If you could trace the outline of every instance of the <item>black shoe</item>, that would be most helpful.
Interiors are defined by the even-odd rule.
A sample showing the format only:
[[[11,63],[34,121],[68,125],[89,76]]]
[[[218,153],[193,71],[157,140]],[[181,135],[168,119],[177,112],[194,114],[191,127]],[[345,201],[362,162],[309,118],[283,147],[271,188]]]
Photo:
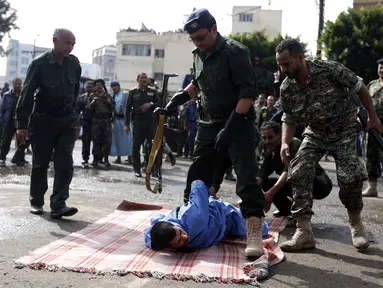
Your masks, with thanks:
[[[58,219],[59,219],[63,217],[69,217],[75,215],[78,211],[78,209],[73,207],[65,207],[57,211],[53,211],[53,209],[50,213],[51,218]]]
[[[111,165],[108,159],[106,159],[104,165],[105,163],[105,167],[111,167]]]
[[[227,172],[224,178],[227,180],[232,181],[236,181],[236,179],[232,173],[231,172]]]
[[[32,205],[30,208],[30,213],[36,215],[42,215],[44,212],[43,207]]]
[[[169,158],[171,163],[171,166],[174,166],[176,163],[176,159],[175,155],[171,152],[169,152],[168,155]]]
[[[273,216],[278,217],[286,217],[290,216],[291,218],[291,212],[281,212],[277,210],[273,212]]]
[[[134,172],[135,176],[139,178],[143,177],[142,176],[141,172]]]
[[[98,166],[98,162],[99,161],[95,160],[90,164],[94,167],[97,167]]]
[[[121,158],[119,157],[118,156],[114,162],[116,164],[121,164]]]
[[[80,163],[83,165],[87,165],[88,164],[88,160],[84,160]]]

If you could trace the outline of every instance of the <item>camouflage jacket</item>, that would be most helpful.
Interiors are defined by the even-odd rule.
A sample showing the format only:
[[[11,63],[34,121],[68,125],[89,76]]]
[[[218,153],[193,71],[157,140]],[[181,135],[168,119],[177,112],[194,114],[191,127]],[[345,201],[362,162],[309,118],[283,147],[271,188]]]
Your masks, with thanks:
[[[356,107],[350,98],[347,92],[351,91],[355,92],[359,91],[363,83],[361,78],[341,64],[333,61],[315,60],[306,60],[308,71],[308,80],[307,87],[304,87],[293,79],[286,78],[281,85],[281,95],[280,100],[284,113],[282,119],[283,122],[294,124],[299,123],[307,127],[306,133],[319,135],[332,138],[337,137],[339,133],[356,127],[355,115],[356,113]]]
[[[377,116],[381,119],[383,119],[383,86],[380,81],[380,79],[377,79],[370,82],[367,87],[371,95],[374,106]]]

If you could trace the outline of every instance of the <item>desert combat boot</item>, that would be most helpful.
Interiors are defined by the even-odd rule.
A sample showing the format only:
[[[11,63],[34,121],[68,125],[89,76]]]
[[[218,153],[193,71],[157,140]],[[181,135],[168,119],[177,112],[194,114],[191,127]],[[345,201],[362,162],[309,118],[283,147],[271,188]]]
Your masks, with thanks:
[[[253,216],[246,219],[247,239],[247,245],[245,251],[246,258],[247,257],[259,257],[263,255],[263,245],[262,234],[264,217],[261,218]]]
[[[280,244],[281,251],[290,252],[296,252],[305,249],[311,249],[315,248],[315,241],[314,236],[312,230],[311,219],[311,215],[302,215],[297,217],[296,218],[296,230],[294,234],[291,239]]]
[[[357,212],[350,211],[348,210],[349,221],[353,245],[356,249],[361,250],[367,249],[369,246],[369,241],[367,235],[365,231],[364,226],[361,220],[361,216],[359,211]]]

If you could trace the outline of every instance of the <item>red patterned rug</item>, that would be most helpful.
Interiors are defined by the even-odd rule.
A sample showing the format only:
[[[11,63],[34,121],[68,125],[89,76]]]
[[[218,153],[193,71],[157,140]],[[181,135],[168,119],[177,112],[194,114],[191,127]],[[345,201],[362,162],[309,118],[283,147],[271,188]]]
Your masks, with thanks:
[[[287,221],[283,218],[272,218],[269,224],[269,236],[264,238],[264,255],[254,262],[249,262],[244,254],[245,242],[241,241],[225,241],[207,249],[200,249],[193,253],[182,253],[156,252],[146,248],[144,241],[144,231],[150,224],[151,217],[159,213],[165,214],[170,211],[159,206],[123,201],[116,211],[82,230],[72,233],[64,238],[55,241],[30,253],[16,260],[15,268],[21,268],[26,267],[48,271],[70,271],[86,273],[125,275],[131,273],[140,277],[153,277],[161,279],[165,278],[183,281],[190,279],[199,282],[245,283],[255,285],[259,285],[258,281],[266,279],[269,274],[269,267],[281,262],[284,258],[284,254],[277,244],[279,232],[285,228]]]

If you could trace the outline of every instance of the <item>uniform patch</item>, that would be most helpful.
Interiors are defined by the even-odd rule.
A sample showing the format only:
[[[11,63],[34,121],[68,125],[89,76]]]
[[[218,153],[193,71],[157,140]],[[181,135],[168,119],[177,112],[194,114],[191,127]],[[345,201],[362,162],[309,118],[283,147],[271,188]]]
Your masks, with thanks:
[[[190,27],[194,29],[198,27],[198,22],[197,21],[191,24],[190,23]]]

